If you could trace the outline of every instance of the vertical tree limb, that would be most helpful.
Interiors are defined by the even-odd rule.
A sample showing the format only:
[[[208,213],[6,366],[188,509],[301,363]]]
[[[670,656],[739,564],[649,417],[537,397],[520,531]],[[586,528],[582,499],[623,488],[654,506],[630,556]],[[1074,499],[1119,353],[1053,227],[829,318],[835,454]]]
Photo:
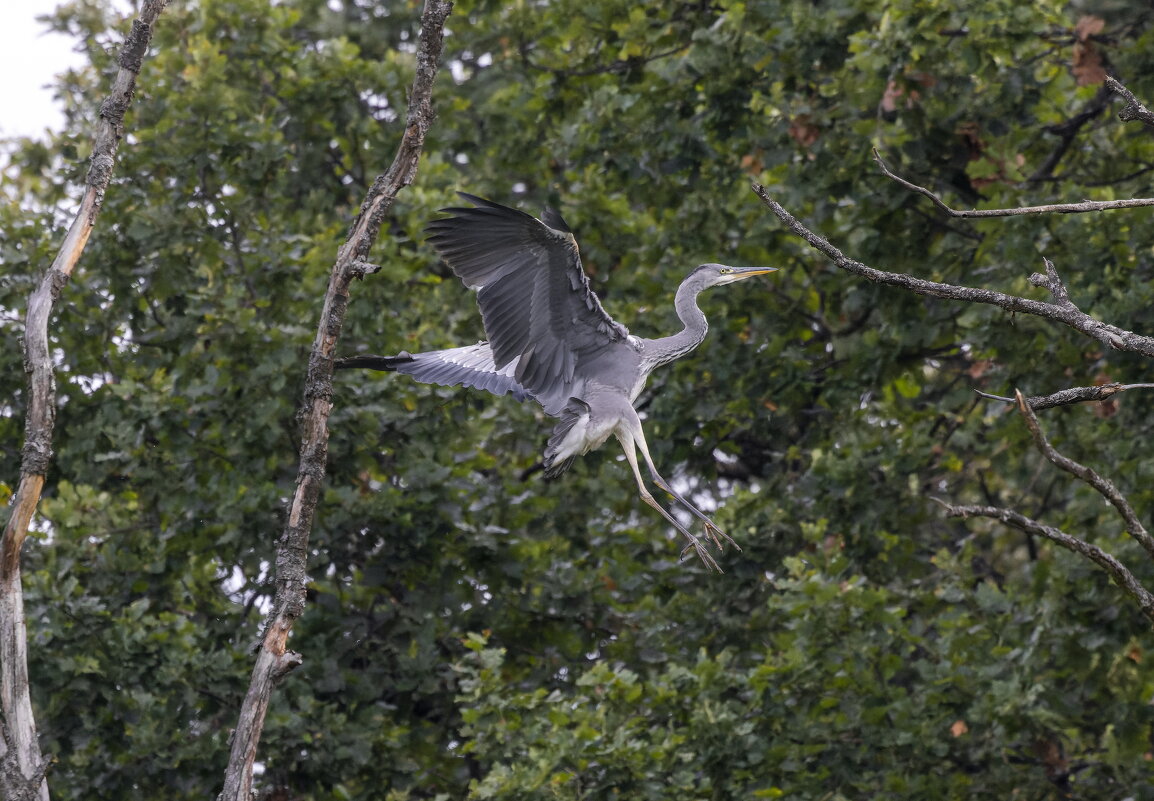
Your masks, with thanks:
[[[118,56],[119,69],[110,94],[102,104],[83,199],[55,259],[29,298],[23,342],[25,369],[29,374],[29,400],[19,482],[0,542],[0,764],[0,795],[7,799],[47,801],[49,794],[44,775],[46,764],[40,752],[30,698],[27,665],[27,641],[21,585],[20,553],[43,489],[46,473],[51,461],[56,398],[53,366],[48,339],[48,323],[55,303],[81,257],[100,210],[112,174],[126,110],[130,106],[137,76],[151,40],[154,23],[169,0],[145,0]]]
[[[275,594],[233,738],[220,801],[249,801],[251,792],[253,765],[274,684],[303,661],[300,655],[287,649],[287,641],[295,621],[304,612],[308,541],[326,467],[328,430],[327,423],[332,407],[332,378],[335,349],[343,326],[352,281],[378,269],[366,260],[384,219],[399,190],[413,181],[426,134],[434,116],[430,97],[442,49],[444,23],[453,6],[445,0],[426,0],[422,15],[416,69],[404,134],[393,164],[373,182],[333,267],[308,367],[302,408],[299,414],[302,424],[302,442],[296,487],[290,503],[288,519],[277,545]]]

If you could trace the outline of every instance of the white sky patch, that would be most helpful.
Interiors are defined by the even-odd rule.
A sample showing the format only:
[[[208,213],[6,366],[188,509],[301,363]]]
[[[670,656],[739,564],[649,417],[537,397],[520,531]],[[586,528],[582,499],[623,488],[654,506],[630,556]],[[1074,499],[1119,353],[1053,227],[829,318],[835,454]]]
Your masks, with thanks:
[[[84,57],[73,51],[73,41],[67,36],[47,33],[45,24],[36,21],[36,17],[53,12],[57,4],[56,0],[26,0],[0,4],[0,73],[9,77],[0,83],[0,137],[24,136],[41,137],[46,130],[57,130],[63,126],[63,115],[49,85],[57,74],[84,63]]]
[[[0,74],[7,76],[0,84],[0,137],[24,136],[42,138],[46,130],[59,130],[63,124],[63,113],[51,87],[55,76],[71,68],[83,66],[87,58],[73,50],[76,43],[68,36],[48,32],[47,26],[35,18],[54,12],[60,0],[4,0],[0,5]],[[117,3],[126,9],[128,3]]]

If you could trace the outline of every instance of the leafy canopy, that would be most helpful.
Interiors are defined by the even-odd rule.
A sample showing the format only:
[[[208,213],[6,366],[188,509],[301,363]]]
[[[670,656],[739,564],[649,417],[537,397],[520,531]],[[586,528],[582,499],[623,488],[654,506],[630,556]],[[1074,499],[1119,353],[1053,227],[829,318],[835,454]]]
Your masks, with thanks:
[[[673,329],[672,288],[700,261],[782,267],[772,278],[703,296],[713,331],[699,351],[656,376],[642,401],[655,460],[692,488],[745,550],[723,556],[724,577],[677,560],[679,545],[642,504],[611,446],[552,485],[519,476],[536,461],[549,424],[529,406],[373,374],[339,376],[327,484],[311,546],[311,605],[292,639],[306,663],[277,689],[261,748],[262,785],[272,798],[393,798],[1144,798],[1151,786],[1149,637],[1134,606],[1093,566],[989,522],[945,520],[928,497],[1015,506],[1150,569],[1099,497],[1039,460],[1018,418],[972,391],[1042,393],[1101,380],[1140,381],[1149,366],[1050,323],[873,286],[839,272],[784,232],[747,188],[751,178],[855,258],[892,271],[1040,297],[1025,278],[1051,257],[1080,307],[1126,328],[1147,325],[1154,257],[1148,211],[951,224],[877,172],[870,151],[957,206],[997,207],[1147,194],[1151,137],[1099,113],[1079,129],[1049,174],[1036,175],[1062,141],[1056,132],[1100,91],[1073,50],[1080,8],[1046,3],[832,2],[461,2],[450,19],[436,121],[417,183],[404,192],[373,258],[384,268],[355,289],[344,349],[391,353],[470,343],[483,336],[472,299],[422,241],[421,228],[460,188],[535,212],[546,202],[564,210],[605,307],[642,336]],[[53,327],[61,394],[55,465],[25,565],[34,697],[55,798],[204,797],[217,787],[263,604],[281,508],[296,468],[294,413],[327,270],[362,194],[399,139],[416,36],[416,4],[253,0],[176,1],[159,26],[100,224]],[[98,1],[64,6],[51,23],[76,35],[94,65],[61,81],[69,124],[46,142],[8,143],[0,208],[2,442],[7,465],[17,464],[24,396],[17,315],[62,229],[124,22]],[[1112,404],[1047,411],[1042,424],[1063,451],[1113,476],[1147,520],[1154,486],[1148,401],[1137,393]],[[1090,49],[1141,98],[1154,99],[1154,37],[1146,8],[1114,3]]]

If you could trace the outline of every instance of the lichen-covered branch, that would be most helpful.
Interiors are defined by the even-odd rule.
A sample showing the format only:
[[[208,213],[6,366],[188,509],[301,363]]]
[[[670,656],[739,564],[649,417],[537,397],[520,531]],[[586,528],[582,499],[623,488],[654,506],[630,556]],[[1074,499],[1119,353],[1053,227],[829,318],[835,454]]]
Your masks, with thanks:
[[[1150,555],[1154,558],[1154,539],[1149,534],[1124,496],[1109,480],[1103,477],[1090,467],[1080,464],[1058,452],[1048,440],[1042,431],[1033,410],[1020,391],[1016,391],[1016,402],[1038,449],[1051,463],[1080,479],[1101,494],[1109,503],[1115,507],[1126,523],[1128,531],[1134,539],[1140,543]]]
[[[1067,549],[1084,556],[1102,567],[1109,573],[1116,583],[1137,600],[1143,613],[1154,623],[1154,597],[1120,561],[1097,546],[1072,536],[1058,529],[1041,523],[1012,510],[999,507],[970,505],[956,506],[934,498],[950,516],[966,518],[978,516],[996,519],[1012,527],[1028,533],[1046,538]]]
[[[1064,298],[1052,303],[1025,298],[985,289],[952,285],[918,278],[905,274],[879,270],[849,258],[827,240],[808,229],[773,199],[764,186],[754,183],[751,187],[773,213],[793,232],[829,258],[840,268],[875,282],[895,286],[923,295],[997,306],[1011,312],[1033,315],[1060,322],[1093,338],[1114,349],[1138,353],[1154,357],[1154,338],[1138,334],[1100,321],[1083,312]]]
[[[29,375],[29,397],[19,481],[0,543],[0,710],[3,726],[0,742],[0,796],[11,799],[49,799],[48,788],[44,778],[45,761],[40,753],[29,693],[26,632],[21,583],[20,554],[43,489],[46,474],[51,461],[56,405],[55,379],[48,335],[48,324],[54,305],[85,249],[111,178],[126,112],[132,100],[136,79],[150,43],[155,22],[167,4],[167,0],[145,0],[118,57],[119,68],[110,94],[101,106],[84,195],[73,221],[54,260],[29,298],[24,335],[24,366]]]
[[[1094,386],[1069,388],[1044,396],[1027,396],[1024,401],[1035,411],[1066,405],[1089,402],[1099,402],[1107,400],[1124,391],[1143,388],[1154,388],[1154,383],[1124,384],[1117,382]],[[1015,397],[1002,396],[975,390],[981,397],[1013,405],[1018,402]]]
[[[1154,113],[1144,106],[1131,91],[1113,77],[1107,76],[1105,80],[1106,85],[1126,101],[1126,106],[1117,114],[1120,121],[1140,121],[1150,127],[1154,127]]]
[[[393,164],[372,185],[333,266],[316,336],[309,360],[302,409],[302,440],[297,482],[290,504],[287,522],[277,544],[275,594],[233,738],[220,801],[247,801],[251,798],[252,770],[273,686],[301,662],[302,656],[286,649],[288,637],[305,604],[308,541],[325,471],[328,434],[327,423],[332,407],[332,381],[334,353],[342,329],[352,282],[377,269],[367,259],[384,219],[399,190],[413,181],[426,134],[434,118],[431,95],[442,49],[444,23],[453,5],[443,0],[426,0],[422,16],[416,71],[404,133]]]

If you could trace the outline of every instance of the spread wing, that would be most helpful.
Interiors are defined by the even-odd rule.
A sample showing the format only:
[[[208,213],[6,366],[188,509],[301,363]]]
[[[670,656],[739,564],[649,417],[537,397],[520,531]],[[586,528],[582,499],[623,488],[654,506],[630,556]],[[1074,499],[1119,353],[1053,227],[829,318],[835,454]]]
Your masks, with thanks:
[[[525,213],[464,193],[459,193],[475,207],[444,209],[449,216],[428,224],[429,240],[460,279],[478,293],[478,302],[491,347],[496,371],[515,363],[513,380],[540,400],[565,398],[580,373],[581,363],[628,338],[628,330],[607,314],[591,289],[582,268],[575,239],[557,212],[550,210],[544,214],[547,224]]]

